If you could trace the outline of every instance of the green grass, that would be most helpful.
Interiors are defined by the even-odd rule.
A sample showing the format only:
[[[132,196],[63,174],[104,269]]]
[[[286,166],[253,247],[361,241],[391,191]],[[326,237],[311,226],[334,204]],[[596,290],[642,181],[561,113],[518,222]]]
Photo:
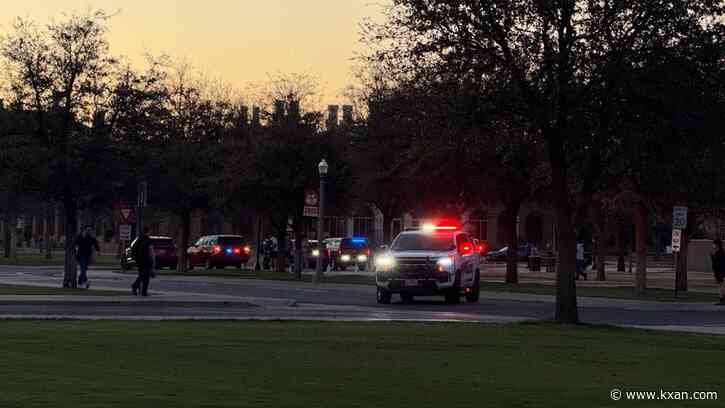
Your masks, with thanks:
[[[717,295],[699,292],[693,292],[679,293],[675,298],[673,290],[653,288],[648,288],[644,296],[637,296],[633,287],[629,286],[603,287],[589,287],[577,286],[577,296],[600,297],[623,299],[646,300],[668,302],[707,302],[711,303],[717,301]],[[531,283],[507,284],[498,282],[487,282],[481,281],[481,291],[520,293],[532,294],[555,295],[555,286],[551,285]]]
[[[95,290],[60,288],[33,286],[0,284],[0,295],[67,295],[90,296],[116,296],[126,294],[125,292],[104,290]]]
[[[64,258],[62,254],[53,254],[52,259],[46,259],[44,254],[27,254],[18,254],[16,258],[10,258],[0,257],[0,265],[36,266],[62,266],[64,263]],[[100,255],[95,257],[94,266],[118,266],[119,262],[114,255]]]
[[[725,342],[722,337],[672,334],[591,326],[568,327],[549,324],[490,325],[464,324],[268,322],[170,322],[0,321],[3,362],[0,366],[0,406],[5,407],[309,407],[469,407],[486,406],[519,407],[696,406],[720,406],[716,401],[678,402],[614,402],[609,399],[610,389],[635,390],[722,391],[722,369],[725,365]]]

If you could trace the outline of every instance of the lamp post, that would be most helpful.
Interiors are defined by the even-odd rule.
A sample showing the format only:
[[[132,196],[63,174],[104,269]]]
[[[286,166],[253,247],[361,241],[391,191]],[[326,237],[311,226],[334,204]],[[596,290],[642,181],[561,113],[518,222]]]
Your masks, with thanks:
[[[326,254],[325,248],[323,248],[324,218],[325,188],[326,179],[329,167],[324,157],[318,165],[318,169],[320,178],[319,193],[319,207],[317,231],[318,242],[320,253],[320,255],[316,264],[316,272],[314,276],[314,281],[319,282],[323,275],[323,265]]]

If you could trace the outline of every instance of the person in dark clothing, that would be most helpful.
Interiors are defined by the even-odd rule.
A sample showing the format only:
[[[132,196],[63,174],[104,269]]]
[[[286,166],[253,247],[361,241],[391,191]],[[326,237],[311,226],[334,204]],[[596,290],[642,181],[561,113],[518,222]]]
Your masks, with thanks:
[[[85,286],[87,289],[90,285],[87,275],[87,271],[90,264],[94,248],[96,252],[100,252],[98,241],[91,235],[92,231],[90,227],[86,227],[84,233],[77,237],[75,244],[76,256],[80,269],[80,274],[78,280],[78,286],[81,287]]]
[[[723,249],[723,245],[722,240],[718,239],[713,242],[713,253],[711,254],[712,266],[715,279],[719,286],[719,292],[720,298],[719,305],[725,305],[725,252]]]
[[[138,276],[132,287],[132,291],[133,295],[138,295],[140,289],[141,296],[148,296],[148,290],[149,282],[155,267],[155,257],[152,242],[149,236],[149,229],[145,227],[143,234],[139,237],[134,246],[133,251],[134,258],[136,262],[138,270]]]

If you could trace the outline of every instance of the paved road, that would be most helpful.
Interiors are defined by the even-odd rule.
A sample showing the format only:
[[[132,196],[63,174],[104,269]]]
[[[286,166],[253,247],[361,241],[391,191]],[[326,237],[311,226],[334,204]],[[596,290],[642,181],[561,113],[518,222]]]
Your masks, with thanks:
[[[479,304],[446,305],[440,298],[419,298],[412,304],[378,305],[375,301],[375,290],[374,286],[338,284],[313,285],[308,283],[209,277],[163,276],[153,280],[151,301],[142,301],[138,298],[124,296],[102,301],[96,300],[92,309],[75,301],[62,302],[54,301],[14,302],[0,299],[0,315],[32,315],[126,317],[146,317],[265,318],[333,319],[338,318],[370,320],[377,319],[508,321],[527,319],[549,319],[553,317],[554,301],[552,296],[496,293],[483,292]],[[725,334],[725,308],[707,304],[677,304],[593,298],[579,298],[581,321],[592,323],[644,326],[653,328],[691,330]],[[58,267],[20,267],[0,266],[0,283],[18,283],[59,286],[63,275]],[[95,270],[91,272],[92,285],[97,288],[128,289],[134,277],[109,270]],[[192,301],[190,297],[207,300],[206,304]],[[247,301],[265,306],[256,308],[248,306]]]

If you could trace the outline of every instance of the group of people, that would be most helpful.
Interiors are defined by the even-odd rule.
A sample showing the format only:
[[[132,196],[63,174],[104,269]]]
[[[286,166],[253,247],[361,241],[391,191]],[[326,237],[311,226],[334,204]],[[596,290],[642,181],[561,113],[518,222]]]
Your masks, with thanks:
[[[138,239],[133,247],[133,255],[137,265],[138,271],[138,276],[131,288],[133,295],[148,296],[148,289],[151,277],[154,277],[155,261],[155,257],[152,242],[149,236],[150,229],[144,228],[143,234]],[[100,252],[100,247],[98,242],[92,234],[92,228],[86,227],[83,233],[76,238],[75,245],[76,259],[79,266],[80,272],[77,283],[78,287],[90,288],[90,283],[87,272],[89,267],[93,260],[94,254]]]

